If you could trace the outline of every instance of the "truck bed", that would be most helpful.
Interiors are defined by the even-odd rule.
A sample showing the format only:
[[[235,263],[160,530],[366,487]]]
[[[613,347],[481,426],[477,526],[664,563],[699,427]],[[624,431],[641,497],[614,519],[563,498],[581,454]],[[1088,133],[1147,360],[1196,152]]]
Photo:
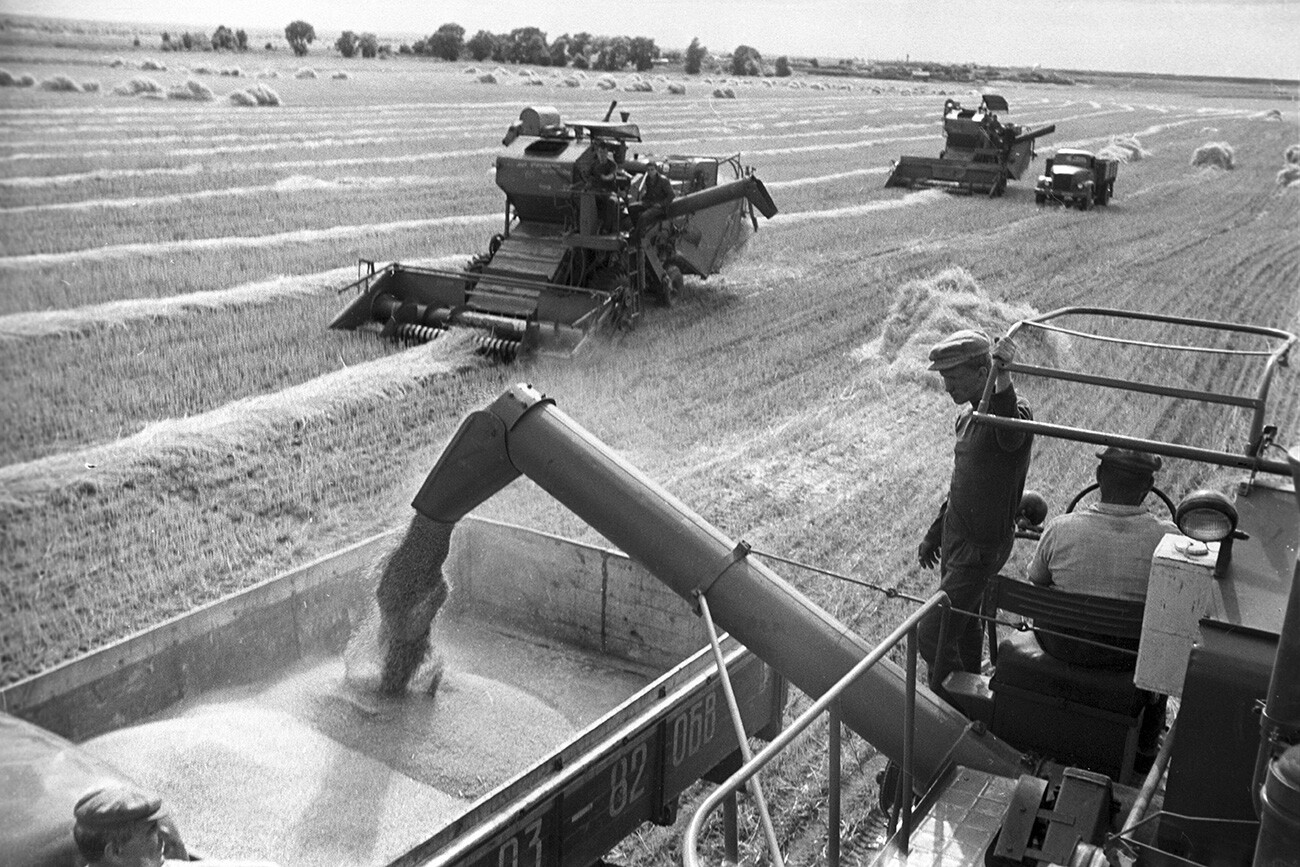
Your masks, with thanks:
[[[386,701],[348,686],[343,656],[319,656],[303,660],[276,677],[191,698],[146,722],[92,738],[81,746],[159,792],[171,805],[183,836],[193,849],[222,857],[267,858],[285,866],[387,864],[467,811],[473,801],[536,763],[652,680],[649,672],[601,655],[494,629],[479,620],[461,618],[440,623],[434,640],[446,663],[437,695],[418,694]]]

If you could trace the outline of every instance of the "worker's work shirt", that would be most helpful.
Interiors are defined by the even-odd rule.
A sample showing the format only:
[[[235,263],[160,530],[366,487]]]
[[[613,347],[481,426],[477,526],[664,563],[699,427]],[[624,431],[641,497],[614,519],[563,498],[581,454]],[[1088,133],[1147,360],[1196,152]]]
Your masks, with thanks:
[[[986,424],[976,424],[972,418],[973,407],[967,405],[957,418],[953,470],[943,526],[943,538],[960,540],[983,547],[999,548],[1009,544],[1014,534],[1014,523],[1024,488],[1032,447],[1032,435],[1023,432],[1000,430]],[[1023,419],[1033,419],[1027,404],[1019,400],[1013,385],[991,396],[988,411],[992,415]]]
[[[1047,524],[1028,569],[1028,578],[1032,583],[1050,585],[1069,592],[1123,599],[1145,600],[1154,551],[1165,534],[1179,532],[1175,525],[1148,512],[1145,507],[1098,502],[1085,509],[1056,517]]]

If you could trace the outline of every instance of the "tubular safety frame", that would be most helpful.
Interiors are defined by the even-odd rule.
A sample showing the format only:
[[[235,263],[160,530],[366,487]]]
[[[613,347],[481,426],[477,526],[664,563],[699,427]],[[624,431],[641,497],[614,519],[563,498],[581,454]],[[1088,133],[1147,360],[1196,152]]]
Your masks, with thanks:
[[[762,750],[713,791],[704,801],[692,817],[683,836],[682,853],[685,867],[705,867],[698,851],[698,843],[704,824],[720,804],[733,804],[736,792],[800,736],[821,714],[829,712],[832,725],[828,736],[832,760],[829,767],[830,799],[829,814],[832,827],[828,829],[828,865],[839,867],[839,829],[838,825],[840,776],[838,757],[838,739],[840,735],[838,700],[841,694],[903,639],[908,638],[908,685],[903,737],[904,745],[899,795],[912,791],[911,777],[917,656],[916,629],[919,621],[936,608],[947,608],[949,601],[946,592],[939,591],[934,594]],[[901,803],[901,824],[899,835],[902,851],[906,854],[911,831],[912,799],[903,795],[897,799],[896,806]],[[780,863],[780,851],[774,853],[774,863]],[[727,840],[728,852],[732,851],[731,840]],[[895,823],[891,817],[891,833]]]
[[[1186,352],[1267,358],[1254,397],[1180,388],[1140,381],[1015,362],[1005,363],[995,358],[978,406],[973,415],[974,420],[994,427],[1105,446],[1118,446],[1176,458],[1184,458],[1218,465],[1288,476],[1292,474],[1288,462],[1268,459],[1259,455],[1265,444],[1265,414],[1271,382],[1278,366],[1287,366],[1289,353],[1298,336],[1285,330],[1217,321],[1098,307],[1066,307],[1015,323],[1002,339],[1011,339],[1023,329],[1034,328],[1089,340]],[[1140,393],[1252,409],[1247,451],[1236,453],[1123,435],[1105,431],[993,415],[987,412],[998,374],[1003,371]],[[1076,316],[1093,316],[1179,325],[1270,338],[1279,343],[1271,348],[1255,350],[1224,349],[1208,346],[1159,343],[1081,331],[1056,324],[1054,320]]]

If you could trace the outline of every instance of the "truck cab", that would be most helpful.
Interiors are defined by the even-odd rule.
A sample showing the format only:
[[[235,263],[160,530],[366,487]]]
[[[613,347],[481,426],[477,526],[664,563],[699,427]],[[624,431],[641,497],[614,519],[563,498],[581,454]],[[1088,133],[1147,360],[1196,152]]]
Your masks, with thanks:
[[[1053,156],[1046,159],[1044,173],[1037,180],[1035,198],[1037,204],[1041,205],[1052,202],[1068,206],[1072,203],[1081,210],[1088,210],[1094,205],[1107,205],[1114,194],[1114,184],[1117,174],[1118,161],[1099,157],[1087,150],[1068,148],[1061,148]]]

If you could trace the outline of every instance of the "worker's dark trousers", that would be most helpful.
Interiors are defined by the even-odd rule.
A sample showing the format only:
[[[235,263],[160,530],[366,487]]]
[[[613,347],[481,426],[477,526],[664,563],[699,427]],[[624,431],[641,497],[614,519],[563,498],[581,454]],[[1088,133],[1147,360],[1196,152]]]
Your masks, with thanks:
[[[930,683],[939,688],[947,675],[955,671],[980,673],[983,654],[983,622],[976,617],[967,616],[960,611],[980,612],[988,580],[999,571],[1009,557],[1014,543],[1014,535],[1001,547],[976,545],[946,533],[942,544],[940,589],[948,594],[952,608],[941,648],[939,644],[942,611],[936,610],[920,622],[918,629],[919,652],[930,668]]]

